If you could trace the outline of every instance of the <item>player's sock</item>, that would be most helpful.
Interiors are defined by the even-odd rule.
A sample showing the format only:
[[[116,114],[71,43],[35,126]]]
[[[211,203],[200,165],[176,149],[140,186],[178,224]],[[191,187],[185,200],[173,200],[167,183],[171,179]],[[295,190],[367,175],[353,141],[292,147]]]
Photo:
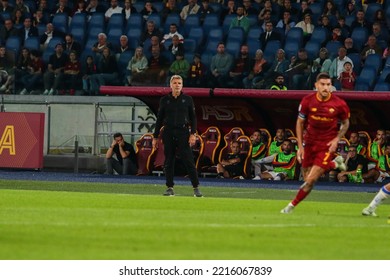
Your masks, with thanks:
[[[305,197],[309,194],[311,190],[307,192],[303,189],[304,185],[305,187],[306,181],[300,188],[296,196],[292,202],[291,202],[293,206],[295,206],[301,202],[301,201],[305,199]]]
[[[374,210],[381,204],[383,200],[387,199],[390,195],[390,191],[388,190],[383,186],[378,193],[374,198],[369,205],[370,208]]]

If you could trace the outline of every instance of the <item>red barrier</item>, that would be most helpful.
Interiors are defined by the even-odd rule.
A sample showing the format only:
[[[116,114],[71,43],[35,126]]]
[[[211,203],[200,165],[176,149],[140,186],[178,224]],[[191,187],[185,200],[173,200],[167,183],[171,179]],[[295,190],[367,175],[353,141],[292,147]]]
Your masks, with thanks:
[[[199,132],[205,131],[208,126],[214,125],[219,127],[223,133],[227,133],[231,127],[238,126],[243,128],[246,134],[250,134],[254,129],[263,127],[269,129],[272,134],[279,128],[289,128],[295,131],[295,124],[299,102],[302,97],[314,91],[283,91],[261,90],[227,89],[222,89],[218,88],[211,91],[205,88],[185,88],[185,93],[194,97],[197,114]],[[390,92],[334,92],[346,100],[351,110],[351,122],[350,131],[354,131],[365,130],[375,135],[375,130],[380,127],[390,129]],[[106,86],[101,88],[102,94],[117,95],[126,95],[138,98],[146,104],[156,113],[159,105],[159,97],[169,92],[169,87],[112,87]]]
[[[15,168],[38,169],[43,168],[43,151],[44,127],[45,113],[16,113],[0,112],[0,168]]]

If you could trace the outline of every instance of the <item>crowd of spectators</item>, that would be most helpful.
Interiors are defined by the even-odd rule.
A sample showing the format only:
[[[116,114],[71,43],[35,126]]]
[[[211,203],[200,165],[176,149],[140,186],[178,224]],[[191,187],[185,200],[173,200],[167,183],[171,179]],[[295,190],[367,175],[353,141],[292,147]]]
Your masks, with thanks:
[[[321,71],[330,72],[337,90],[376,90],[376,85],[389,90],[390,73],[389,44],[389,20],[386,16],[390,10],[390,5],[384,0],[221,0],[175,0],[155,1],[111,0],[0,0],[0,93],[29,94],[73,94],[96,95],[101,85],[165,85],[171,74],[183,75],[185,86],[202,87],[247,88],[264,89],[312,89],[314,75]],[[283,84],[278,83],[283,77]]]

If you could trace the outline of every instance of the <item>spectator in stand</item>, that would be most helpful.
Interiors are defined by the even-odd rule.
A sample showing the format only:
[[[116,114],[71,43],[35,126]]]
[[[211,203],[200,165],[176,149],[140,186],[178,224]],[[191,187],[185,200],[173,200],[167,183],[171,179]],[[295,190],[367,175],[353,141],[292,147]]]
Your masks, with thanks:
[[[369,164],[368,168],[369,170],[375,168],[377,164],[380,157],[384,154],[385,148],[385,130],[383,129],[378,129],[376,135],[376,136],[368,150],[367,159],[369,160]]]
[[[8,94],[12,93],[14,84],[14,71],[15,65],[14,63],[11,59],[10,60],[6,54],[6,49],[4,46],[0,46],[0,85],[1,85],[0,89],[0,93],[4,94],[4,93]]]
[[[343,8],[343,14],[345,17],[355,15],[357,14],[357,10],[355,6],[354,0],[349,0],[346,2],[346,6],[344,10]]]
[[[15,9],[12,15],[12,20],[15,26],[19,28],[19,26],[23,26],[24,21],[25,19],[25,15],[24,15],[22,10],[18,9]]]
[[[346,54],[348,55],[352,53],[358,53],[358,51],[353,45],[353,39],[349,37],[345,39],[344,43],[344,47],[346,50]]]
[[[54,38],[60,38],[62,39],[66,36],[62,32],[55,29],[53,24],[52,23],[48,23],[46,26],[46,30],[40,37],[40,41],[41,49],[42,53],[46,48],[50,41]]]
[[[279,18],[283,20],[285,11],[286,12],[289,12],[290,16],[292,19],[292,21],[295,21],[297,19],[298,11],[295,7],[291,5],[291,0],[284,0],[281,6],[280,7],[279,14]]]
[[[27,68],[27,74],[25,75],[21,78],[21,82],[23,86],[23,88],[20,93],[21,95],[30,94],[34,94],[34,90],[36,89],[37,84],[41,82],[42,80],[44,69],[44,63],[42,59],[38,50],[31,50],[30,57],[31,61],[29,66]]]
[[[361,58],[363,63],[368,55],[371,54],[378,54],[381,56],[383,56],[383,51],[382,49],[377,43],[376,37],[374,35],[370,35],[368,38],[367,44],[366,45],[361,52]]]
[[[337,41],[343,44],[345,40],[345,38],[342,33],[341,29],[338,27],[334,27],[330,34],[331,34],[330,37],[329,41]]]
[[[152,2],[148,1],[146,1],[144,7],[141,11],[140,14],[142,15],[144,22],[148,22],[148,19],[151,14],[156,13],[157,13],[157,10],[153,6]]]
[[[165,22],[169,14],[180,14],[180,10],[177,5],[177,1],[175,0],[167,0],[165,5],[162,11],[161,10],[161,14],[163,22]]]
[[[32,25],[35,27],[37,27],[41,25],[46,25],[47,23],[47,21],[42,10],[36,10],[36,11],[33,15],[32,21]]]
[[[127,67],[127,80],[125,84],[131,86],[133,82],[133,81],[137,81],[142,80],[142,79],[145,75],[146,71],[148,68],[148,61],[143,52],[143,48],[141,47],[137,47],[135,51],[134,55],[130,60]]]
[[[91,92],[91,76],[92,76],[97,73],[97,67],[94,61],[94,60],[93,56],[89,55],[88,55],[84,64],[82,64],[82,80],[84,95],[92,95]]]
[[[286,10],[283,14],[282,19],[279,20],[276,26],[277,28],[281,28],[283,29],[285,34],[287,34],[290,29],[296,25],[295,20],[294,22],[291,18],[291,14],[290,11]],[[289,1],[291,0],[287,0]]]
[[[268,148],[266,156],[272,155],[274,155],[280,152],[282,152],[282,146],[283,142],[285,139],[285,130],[282,128],[278,128],[276,131],[274,139]]]
[[[332,62],[329,58],[328,51],[326,48],[321,48],[319,52],[319,57],[318,57],[313,61],[313,65],[312,65],[309,84],[309,88],[312,89],[314,86],[315,81],[318,74],[322,72],[327,72],[328,74]]]
[[[148,21],[147,21],[145,30],[144,31],[141,35],[140,41],[140,45],[143,46],[144,42],[148,39],[149,39],[153,36],[158,36],[156,37],[161,38],[161,34],[159,30],[156,26],[154,21],[150,20]]]
[[[77,0],[76,5],[75,5],[73,10],[71,14],[71,18],[72,17],[76,14],[87,14],[86,10],[87,2],[83,0]]]
[[[275,78],[274,83],[270,88],[272,90],[287,90],[287,86],[285,84],[285,79],[283,75],[281,74],[277,74]]]
[[[273,23],[271,22],[267,22],[269,23],[266,23],[264,32],[261,33],[259,39],[259,40],[261,44],[261,49],[264,51],[266,48],[266,46],[269,41],[277,40],[281,41],[281,37],[279,33],[273,30]]]
[[[352,22],[351,27],[351,31],[357,27],[364,27],[368,30],[367,31],[371,30],[371,25],[365,18],[365,14],[363,10],[358,10],[356,13],[356,19]]]
[[[78,42],[74,40],[73,35],[70,33],[69,33],[65,35],[65,42],[63,43],[63,47],[64,51],[68,54],[72,51],[75,51],[79,57],[81,54],[81,46]]]
[[[262,18],[265,18],[261,21],[259,23],[260,26],[263,30],[264,32],[266,29],[266,25],[271,22],[273,25],[273,27],[276,23],[275,24],[272,20],[271,12],[270,10],[266,10],[264,13],[264,17]]]
[[[76,90],[80,90],[81,88],[80,77],[81,79],[81,65],[77,58],[77,52],[75,51],[71,51],[69,55],[69,59],[64,68],[64,87],[65,91],[69,90],[69,94],[71,95],[75,95]]]
[[[59,0],[57,4],[52,13],[52,15],[59,13],[64,13],[70,17],[72,13],[72,11],[71,9],[68,5],[68,0]]]
[[[244,8],[242,5],[238,5],[238,6],[236,11],[237,17],[232,20],[229,27],[229,31],[234,27],[240,27],[244,30],[245,34],[247,34],[249,30],[250,26],[250,22],[248,18],[244,15]]]
[[[329,34],[331,34],[333,30],[333,27],[330,22],[329,17],[330,16],[324,15],[322,16],[321,17],[319,21],[318,26],[319,27],[321,27],[327,30]]]
[[[251,165],[254,171],[254,174],[258,174],[260,173],[262,168],[262,164],[260,162],[265,156],[267,152],[267,147],[263,140],[262,135],[260,130],[255,130],[251,135],[250,137],[252,145]],[[258,176],[252,179],[256,180],[260,179],[260,177]]]
[[[132,4],[131,0],[125,0],[124,2],[124,6],[121,13],[122,13],[124,19],[127,24],[127,20],[128,21],[132,14],[136,14],[138,12]]]
[[[354,88],[356,80],[356,74],[353,70],[353,67],[351,63],[347,61],[347,62],[344,63],[344,71],[342,71],[339,78],[341,85],[341,89],[344,91],[350,91],[354,90]]]
[[[377,164],[375,168],[369,169],[369,170],[366,175],[363,172],[363,178],[365,182],[371,183],[375,182],[376,183],[381,183],[385,180],[387,180],[390,176],[390,141],[389,143],[385,143],[383,149],[383,155],[379,156]]]
[[[263,51],[260,49],[258,49],[255,54],[255,58],[250,72],[247,77],[244,78],[242,82],[243,82],[244,88],[249,89],[250,89],[254,88],[257,83],[263,79],[265,74],[264,74],[268,69],[268,63],[266,59],[264,57]]]
[[[41,10],[43,13],[44,17],[47,17],[47,20],[51,12],[48,6],[47,1],[48,0],[39,0],[38,7],[37,5],[37,10]]]
[[[382,29],[386,29],[388,25],[387,23],[386,16],[386,15],[383,9],[379,9],[375,12],[373,21],[374,23],[376,22],[380,24],[382,28]]]
[[[236,88],[243,88],[243,79],[248,76],[251,70],[251,60],[249,56],[249,50],[248,45],[244,44],[245,45],[241,45],[239,57],[236,59],[231,71],[230,70],[229,74],[230,80],[229,78],[228,83],[229,87]]]
[[[390,58],[390,39],[387,43],[387,47],[384,49],[382,57],[383,61],[383,66],[386,67],[390,67],[390,64],[387,64],[386,62],[388,58],[389,56]]]
[[[30,50],[27,48],[22,48],[21,54],[18,59],[16,64],[15,73],[15,89],[18,90],[18,87],[16,86],[20,85],[20,84],[22,77],[28,74],[29,74],[29,69],[27,68],[31,66],[31,61]]]
[[[309,89],[310,86],[307,81],[311,72],[312,63],[308,57],[306,49],[299,49],[297,57],[293,56],[291,58],[291,62],[288,70],[288,76],[289,84],[288,88],[296,90]]]
[[[354,131],[353,130],[350,134],[349,140],[350,146],[352,146],[356,147],[357,151],[357,153],[366,157],[367,151],[367,146],[362,145],[360,142],[360,137],[358,132]]]
[[[308,14],[312,15],[313,14],[310,8],[307,0],[303,0],[299,3],[301,3],[300,8],[297,15],[297,21],[304,21],[305,16]]]
[[[123,7],[122,9],[122,7],[118,5],[118,0],[111,0],[110,3],[110,7],[106,10],[105,15],[105,20],[108,21],[114,13],[115,14],[122,14]]]
[[[265,164],[267,163],[272,165],[272,171],[268,170],[261,172],[258,176],[263,180],[272,180],[276,181],[285,180],[293,180],[295,176],[296,161],[296,154],[293,150],[293,145],[290,139],[284,139],[281,146],[281,151],[275,154],[266,157],[261,160],[261,163]]]
[[[305,14],[304,19],[296,24],[295,27],[301,28],[303,30],[304,40],[306,42],[310,39],[311,35],[313,32],[315,27],[312,22],[311,14],[307,13],[309,14]]]
[[[165,49],[164,44],[160,43],[159,38],[156,36],[152,36],[150,40],[150,44],[149,48],[145,50],[146,55],[149,56],[150,56],[151,52],[153,47],[158,47],[160,51],[160,53],[164,51]]]
[[[240,143],[237,141],[232,141],[230,145],[230,147],[231,153],[228,153],[224,159],[219,163],[217,165],[217,171],[218,175],[217,178],[232,178],[242,176],[244,175],[244,166],[246,158],[245,154],[242,154],[241,151]]]
[[[215,88],[218,87],[223,88],[227,87],[227,81],[229,78],[229,72],[234,62],[233,57],[229,53],[225,52],[225,45],[223,42],[219,42],[217,48],[217,53],[212,57],[211,61],[209,77],[208,81],[211,88]]]
[[[56,95],[60,84],[63,80],[63,71],[66,64],[68,60],[68,56],[63,49],[62,44],[57,44],[55,48],[55,52],[49,58],[48,67],[46,72],[45,72],[43,77],[44,81],[44,95]]]
[[[18,36],[19,34],[18,29],[15,28],[11,19],[5,19],[4,24],[3,26],[0,26],[0,41],[5,43],[10,36]]]
[[[346,37],[350,36],[351,32],[350,26],[346,25],[345,18],[344,16],[340,16],[337,21],[338,22],[335,27],[338,27],[341,31],[342,36]]]
[[[182,36],[178,31],[178,28],[176,24],[175,23],[171,23],[169,29],[169,33],[163,35],[163,39],[162,39],[161,43],[163,43],[167,40],[172,39],[176,34],[179,38],[179,40],[182,44],[184,40],[183,34]]]
[[[12,8],[14,7],[10,6],[8,0],[1,0],[0,8],[0,12],[3,13],[8,13],[10,15],[12,14],[14,9]]]
[[[181,76],[183,80],[183,84],[186,85],[187,83],[188,74],[190,69],[190,65],[187,60],[184,59],[184,53],[180,51],[179,51],[175,53],[176,58],[173,62],[169,68],[168,74],[166,83],[170,83],[170,80],[171,76],[175,75],[179,75]]]
[[[23,26],[20,30],[19,28],[19,36],[21,40],[22,44],[24,44],[25,39],[29,38],[30,37],[39,37],[38,30],[36,27],[32,26],[32,22],[31,18],[25,18],[23,22]]]
[[[201,24],[203,24],[205,17],[209,14],[215,13],[214,12],[213,8],[209,5],[209,0],[202,0],[202,4],[198,12]]]
[[[22,14],[25,14],[30,13],[30,10],[28,6],[24,4],[24,1],[22,0],[16,0],[15,3],[14,7],[14,11],[18,10],[22,11]]]
[[[346,62],[350,62],[352,65],[353,67],[353,63],[352,60],[348,57],[346,56],[347,52],[346,48],[342,46],[342,47],[339,48],[338,52],[338,56],[333,60],[331,65],[330,67],[329,74],[333,81],[333,83],[338,80],[344,68],[344,63]]]
[[[174,56],[172,57],[176,57],[176,54],[180,52],[182,54],[184,54],[184,48],[183,43],[181,43],[178,35],[174,35],[172,39],[172,43],[170,44],[168,48],[169,52]]]
[[[160,48],[157,46],[153,46],[151,52],[151,56],[148,61],[148,68],[146,72],[145,76],[150,79],[150,83],[155,84],[161,85],[165,82],[166,74],[167,63],[163,56],[160,55]]]
[[[273,85],[277,75],[281,74],[285,75],[286,70],[290,67],[289,66],[290,62],[286,59],[284,50],[283,49],[279,49],[276,53],[275,58],[272,63],[272,64],[265,74],[265,75],[264,79],[257,83],[256,82],[255,88],[260,89],[264,89],[269,88]]]
[[[106,167],[107,169],[106,174],[113,175],[114,170],[120,175],[135,175],[137,172],[137,165],[136,154],[132,145],[124,140],[122,133],[115,133],[113,136],[113,141],[106,153]],[[116,159],[112,156],[116,155]]]
[[[196,0],[188,0],[188,4],[183,7],[180,13],[180,15],[181,19],[184,23],[188,15],[192,14],[196,14],[199,12],[200,8],[200,6],[198,5]]]
[[[277,12],[272,8],[272,1],[270,0],[264,0],[264,4],[262,9],[260,9],[260,11],[258,15],[258,21],[260,22],[264,22],[265,20],[265,14],[268,12],[270,12],[270,15],[273,16],[279,16],[275,13]]]
[[[247,16],[254,16],[259,14],[259,11],[254,7],[253,6],[251,0],[244,0],[242,1],[244,8],[244,15]]]
[[[121,35],[119,41],[119,46],[116,47],[115,52],[115,56],[117,60],[119,59],[120,55],[126,52],[130,52],[131,51],[128,44],[128,37],[125,35]]]
[[[97,73],[91,76],[91,95],[97,95],[99,91],[100,86],[108,85],[112,85],[117,81],[118,77],[118,67],[116,59],[111,53],[110,48],[104,46],[101,56],[98,61],[97,66]]]
[[[335,4],[332,0],[327,0],[325,4],[324,9],[322,14],[323,16],[325,15],[329,17],[333,17],[338,18],[339,16],[340,15],[336,5]]]
[[[201,62],[201,58],[200,54],[194,54],[193,61],[190,65],[190,68],[188,76],[188,86],[191,87],[204,87],[205,83],[206,69],[205,65]]]
[[[347,169],[346,171],[342,171],[338,173],[337,178],[338,182],[358,182],[357,178],[358,179],[359,179],[362,184],[362,178],[358,178],[357,175],[357,170],[359,169],[361,170],[361,174],[366,174],[368,171],[367,159],[363,156],[357,152],[357,147],[352,145],[350,145],[348,149],[348,153],[345,162]]]
[[[99,33],[98,36],[98,41],[93,45],[92,50],[94,52],[97,54],[102,54],[103,50],[106,48],[112,49],[112,47],[111,43],[107,41],[107,37],[105,33]]]
[[[234,14],[236,14],[236,10],[235,1],[233,0],[229,0],[226,2],[226,6],[224,6],[222,11],[221,14],[221,21],[223,22],[226,16]]]
[[[383,42],[388,42],[389,37],[389,33],[387,29],[387,27],[383,28],[382,29],[382,25],[378,22],[374,22],[372,26],[372,31],[371,35],[375,36],[377,40],[378,43]]]
[[[100,5],[98,0],[90,0],[88,6],[86,8],[86,12],[88,13],[89,19],[95,13],[105,13],[105,8],[101,5]]]

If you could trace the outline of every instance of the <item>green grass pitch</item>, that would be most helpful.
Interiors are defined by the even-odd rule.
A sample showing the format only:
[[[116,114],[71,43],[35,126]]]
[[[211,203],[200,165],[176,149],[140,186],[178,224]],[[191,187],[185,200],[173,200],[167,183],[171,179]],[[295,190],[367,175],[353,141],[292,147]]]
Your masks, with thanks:
[[[274,260],[294,259],[298,260],[315,259],[321,260],[364,259],[373,260],[389,258],[388,247],[385,243],[390,227],[386,220],[390,210],[389,202],[378,207],[379,218],[361,216],[361,210],[373,199],[373,193],[315,191],[289,215],[278,213],[294,195],[297,191],[253,188],[202,187],[205,198],[193,198],[190,186],[176,186],[176,197],[163,197],[164,186],[65,182],[54,182],[3,180],[0,185],[0,259],[7,260],[49,260],[53,259],[66,260],[102,259],[155,260],[161,259],[182,260],[257,260],[261,259]]]

